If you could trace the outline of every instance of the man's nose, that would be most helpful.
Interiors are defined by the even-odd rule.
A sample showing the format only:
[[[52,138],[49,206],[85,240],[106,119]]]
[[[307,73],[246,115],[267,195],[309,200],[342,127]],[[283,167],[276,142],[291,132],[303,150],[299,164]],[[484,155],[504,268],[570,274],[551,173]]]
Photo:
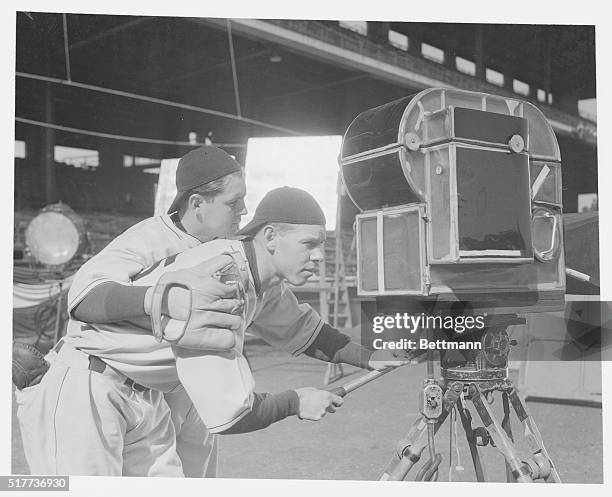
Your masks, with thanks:
[[[245,201],[241,201],[239,205],[238,214],[239,216],[243,216],[247,214],[248,212],[246,205],[244,202]]]
[[[311,253],[310,259],[314,262],[322,262],[324,259],[324,253],[322,249],[323,248],[317,247],[319,248],[314,249]]]

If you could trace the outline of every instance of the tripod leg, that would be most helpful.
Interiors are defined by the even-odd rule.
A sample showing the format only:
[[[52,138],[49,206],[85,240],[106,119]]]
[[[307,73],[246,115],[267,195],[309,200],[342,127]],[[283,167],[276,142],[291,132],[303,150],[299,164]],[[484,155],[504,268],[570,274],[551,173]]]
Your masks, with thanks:
[[[419,460],[424,449],[430,444],[427,436],[425,436],[428,430],[428,420],[421,412],[416,418],[408,433],[405,438],[399,441],[396,454],[387,465],[379,480],[384,481],[388,480],[393,481],[403,481],[409,471]],[[437,419],[434,429],[434,435],[438,431],[458,400],[460,395],[463,390],[463,384],[460,382],[455,382],[446,389],[444,396],[442,413]],[[429,459],[435,467],[434,472],[437,470],[440,460]]]
[[[458,400],[458,409],[460,414],[463,427],[465,432],[473,463],[477,480],[479,482],[484,482],[485,480],[484,474],[473,432],[471,425],[471,414],[463,405],[462,401]]]
[[[491,437],[497,448],[504,456],[512,471],[512,475],[521,483],[532,482],[531,473],[530,468],[519,459],[513,444],[495,417],[490,407],[483,401],[481,393],[476,385],[472,384],[469,390],[471,399],[485,427],[489,432]]]
[[[442,459],[440,454],[435,452],[435,435],[436,431],[435,424],[428,423],[428,446],[430,458],[424,465],[419,474],[415,479],[415,481],[436,481],[438,477],[438,468]]]
[[[422,452],[428,445],[428,439],[427,435],[428,423],[426,418],[422,414],[418,414],[416,419],[405,438],[399,441],[397,453],[387,465],[378,481],[403,481],[409,471],[420,459]],[[451,410],[445,409],[435,424],[434,433],[437,433]],[[448,409],[453,409],[451,404]]]
[[[424,436],[427,430],[427,421],[420,413],[416,419],[405,438],[399,441],[397,453],[387,465],[383,473],[379,479],[382,481],[388,480],[395,481],[403,481],[409,471],[420,458],[421,453],[427,444],[427,440]]]
[[[535,422],[531,416],[527,413],[525,405],[514,386],[510,384],[508,395],[514,409],[519,419],[523,425],[526,438],[534,455],[534,462],[539,474],[542,474],[546,482],[562,483],[560,477],[544,445],[543,439]]]
[[[503,392],[502,397],[503,406],[504,414],[501,425],[511,441],[514,442],[511,426],[510,413],[510,409],[508,395],[506,392]],[[512,470],[506,461],[506,472],[507,482],[514,482],[516,481],[512,474]]]

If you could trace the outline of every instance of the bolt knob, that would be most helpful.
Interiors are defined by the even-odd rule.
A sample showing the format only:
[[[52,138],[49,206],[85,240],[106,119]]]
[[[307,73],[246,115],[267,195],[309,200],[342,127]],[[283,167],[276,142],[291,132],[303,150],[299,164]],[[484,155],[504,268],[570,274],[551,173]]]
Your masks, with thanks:
[[[521,135],[515,134],[510,139],[508,143],[508,144],[510,148],[513,152],[518,153],[522,152],[525,148],[525,143],[523,138]]]
[[[419,136],[415,133],[414,132],[410,132],[405,135],[405,140],[406,146],[409,150],[414,151],[420,150],[419,149],[421,145],[421,140]]]

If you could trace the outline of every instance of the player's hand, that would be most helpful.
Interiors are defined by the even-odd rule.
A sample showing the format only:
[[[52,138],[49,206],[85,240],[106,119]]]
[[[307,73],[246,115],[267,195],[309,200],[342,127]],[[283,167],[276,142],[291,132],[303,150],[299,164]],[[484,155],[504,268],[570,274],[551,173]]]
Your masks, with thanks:
[[[175,286],[170,289],[163,305],[163,313],[174,319],[185,321],[190,314],[193,321],[199,311],[213,311],[220,313],[240,314],[244,305],[243,301],[239,299],[235,285],[220,282],[213,275],[234,261],[230,255],[219,255],[191,268],[179,270],[167,274],[174,280],[192,288],[191,307],[190,302],[189,290],[180,286]]]
[[[336,411],[336,408],[341,406],[345,402],[343,398],[328,391],[316,389],[311,387],[296,389],[299,399],[299,409],[298,418],[303,419],[317,421],[324,417],[328,412],[332,413]]]
[[[390,367],[397,367],[417,362],[414,360],[413,355],[407,351],[401,349],[395,350],[388,350],[377,350],[372,353],[368,364],[369,370],[381,370]]]

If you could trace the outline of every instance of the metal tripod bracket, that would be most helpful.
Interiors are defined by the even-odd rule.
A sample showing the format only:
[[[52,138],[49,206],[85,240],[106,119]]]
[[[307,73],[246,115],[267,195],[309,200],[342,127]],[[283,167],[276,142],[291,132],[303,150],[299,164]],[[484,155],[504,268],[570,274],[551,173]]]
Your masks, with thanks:
[[[559,475],[547,452],[536,424],[528,413],[522,400],[512,383],[506,379],[502,388],[495,388],[508,396],[516,413],[524,427],[526,435],[533,453],[531,457],[525,461],[521,460],[515,448],[509,425],[509,409],[504,401],[505,415],[504,420],[501,424],[496,418],[488,403],[483,398],[485,392],[492,392],[483,385],[484,391],[477,383],[457,381],[449,382],[444,386],[443,409],[436,421],[434,432],[439,429],[450,412],[457,406],[468,441],[478,481],[485,481],[474,432],[471,426],[471,416],[460,398],[462,392],[467,389],[468,397],[483,423],[492,445],[503,454],[509,469],[508,481],[531,482],[536,479],[543,479],[547,482],[561,483]],[[420,459],[422,452],[429,444],[427,433],[429,420],[420,412],[406,437],[399,442],[395,455],[386,468],[380,480],[403,481],[410,470]]]

